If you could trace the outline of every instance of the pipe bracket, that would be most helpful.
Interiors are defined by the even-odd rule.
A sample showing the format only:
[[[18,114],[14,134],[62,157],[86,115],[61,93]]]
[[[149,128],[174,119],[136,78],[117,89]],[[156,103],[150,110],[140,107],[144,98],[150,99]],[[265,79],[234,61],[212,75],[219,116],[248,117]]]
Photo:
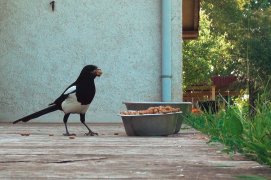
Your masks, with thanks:
[[[161,78],[170,78],[171,80],[172,76],[173,75],[161,75]]]

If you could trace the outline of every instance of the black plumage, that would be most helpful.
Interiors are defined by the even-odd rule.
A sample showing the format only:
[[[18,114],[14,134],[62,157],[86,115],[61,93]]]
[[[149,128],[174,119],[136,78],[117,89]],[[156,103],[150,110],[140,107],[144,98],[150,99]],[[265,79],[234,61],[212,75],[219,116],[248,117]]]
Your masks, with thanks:
[[[64,116],[63,121],[65,125],[66,133],[62,134],[68,136],[72,134],[70,134],[67,128],[67,123],[69,115],[72,113],[80,114],[80,120],[86,127],[90,131],[85,135],[97,135],[99,134],[92,132],[85,122],[85,114],[88,108],[94,97],[96,92],[94,79],[98,76],[101,76],[102,72],[97,66],[93,65],[86,65],[82,70],[79,76],[76,81],[66,88],[64,92],[52,103],[46,108],[34,113],[17,120],[12,123],[14,124],[20,122],[20,121],[25,122],[43,115],[54,111],[59,110],[63,111],[65,115]]]

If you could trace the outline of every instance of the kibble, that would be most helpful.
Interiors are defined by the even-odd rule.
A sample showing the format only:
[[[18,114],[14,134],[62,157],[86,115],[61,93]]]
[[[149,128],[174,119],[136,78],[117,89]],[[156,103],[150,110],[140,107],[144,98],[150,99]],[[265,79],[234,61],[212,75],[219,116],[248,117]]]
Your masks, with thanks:
[[[176,112],[180,112],[180,108],[174,108],[170,106],[160,106],[156,107],[149,107],[149,108],[145,110],[133,111],[126,111],[119,113],[122,115],[135,115],[152,114],[164,114]]]

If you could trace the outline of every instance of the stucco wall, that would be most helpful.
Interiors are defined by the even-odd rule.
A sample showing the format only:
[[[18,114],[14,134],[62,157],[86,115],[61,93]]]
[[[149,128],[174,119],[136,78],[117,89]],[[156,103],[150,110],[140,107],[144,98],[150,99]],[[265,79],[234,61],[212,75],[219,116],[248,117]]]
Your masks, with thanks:
[[[155,0],[60,0],[56,0],[54,13],[51,9],[50,1],[32,0],[0,0],[0,121],[11,121],[45,107],[62,93],[65,88],[76,79],[83,66],[87,64],[94,64],[100,67],[104,73],[102,77],[96,80],[97,93],[87,115],[88,122],[115,122],[121,119],[115,114],[125,109],[121,101],[161,101],[161,0]],[[180,41],[181,29],[181,0],[173,0],[172,25],[173,94],[173,101],[181,101],[181,45]],[[43,116],[34,122],[46,122],[54,120],[62,122],[63,112],[56,112]],[[70,116],[71,121],[78,120],[78,116]]]

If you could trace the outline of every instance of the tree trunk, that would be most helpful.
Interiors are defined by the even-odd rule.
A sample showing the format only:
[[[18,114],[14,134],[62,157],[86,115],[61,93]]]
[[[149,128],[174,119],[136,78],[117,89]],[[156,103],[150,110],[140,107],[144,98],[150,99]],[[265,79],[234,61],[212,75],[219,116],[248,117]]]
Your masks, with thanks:
[[[256,114],[256,105],[255,101],[256,99],[256,95],[257,93],[255,88],[255,84],[254,80],[249,80],[249,113],[250,117],[254,117]]]

